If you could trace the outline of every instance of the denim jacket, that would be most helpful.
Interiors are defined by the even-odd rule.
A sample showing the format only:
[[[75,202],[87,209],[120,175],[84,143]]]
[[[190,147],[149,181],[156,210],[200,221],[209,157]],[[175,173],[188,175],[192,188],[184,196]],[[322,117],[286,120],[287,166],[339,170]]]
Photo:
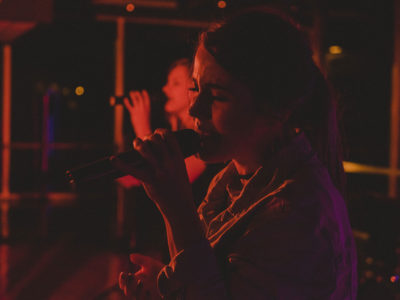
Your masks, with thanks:
[[[344,200],[333,184],[327,171],[312,150],[306,137],[301,133],[287,146],[260,168],[255,173],[245,184],[241,184],[235,167],[232,162],[216,175],[210,185],[207,195],[198,210],[200,218],[203,223],[207,238],[178,253],[159,274],[158,283],[160,294],[167,299],[308,299],[355,300],[357,287],[356,258],[355,246]]]

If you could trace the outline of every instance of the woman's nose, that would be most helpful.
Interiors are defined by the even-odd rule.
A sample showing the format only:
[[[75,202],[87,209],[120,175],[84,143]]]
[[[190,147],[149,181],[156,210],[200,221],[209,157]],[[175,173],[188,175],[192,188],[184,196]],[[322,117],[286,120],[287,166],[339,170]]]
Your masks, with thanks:
[[[167,95],[167,84],[165,84],[162,88],[162,92],[166,95]]]
[[[197,98],[192,101],[189,107],[189,114],[193,117],[200,119],[207,119],[207,120],[211,119],[211,109],[209,101],[207,101],[200,93]]]

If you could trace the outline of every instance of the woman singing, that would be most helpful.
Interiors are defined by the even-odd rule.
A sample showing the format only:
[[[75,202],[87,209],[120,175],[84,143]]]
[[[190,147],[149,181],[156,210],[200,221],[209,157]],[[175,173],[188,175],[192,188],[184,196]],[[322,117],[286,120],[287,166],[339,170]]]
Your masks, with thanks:
[[[139,169],[114,159],[115,166],[141,180],[148,195],[157,206],[163,217],[167,231],[171,261],[166,266],[157,261],[139,254],[131,254],[131,261],[141,268],[135,273],[120,273],[120,286],[128,296],[137,299],[351,299],[356,298],[356,259],[354,243],[343,196],[343,172],[334,103],[324,78],[312,59],[312,54],[303,35],[289,18],[271,10],[259,8],[247,11],[209,29],[201,35],[193,65],[190,112],[202,141],[198,157],[207,162],[229,162],[225,168],[215,176],[200,207],[196,210],[182,154],[173,135],[168,130],[157,130],[147,138],[134,140],[133,146],[148,161],[148,167]]]

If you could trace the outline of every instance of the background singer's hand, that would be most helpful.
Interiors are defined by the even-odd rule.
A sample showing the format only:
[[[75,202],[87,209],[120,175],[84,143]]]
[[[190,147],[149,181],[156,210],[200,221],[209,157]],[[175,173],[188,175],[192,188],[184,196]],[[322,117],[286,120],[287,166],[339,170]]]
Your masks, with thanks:
[[[142,138],[152,133],[151,126],[151,102],[147,90],[142,91],[130,91],[129,98],[124,98],[124,104],[129,112],[132,126],[134,130],[137,137]]]

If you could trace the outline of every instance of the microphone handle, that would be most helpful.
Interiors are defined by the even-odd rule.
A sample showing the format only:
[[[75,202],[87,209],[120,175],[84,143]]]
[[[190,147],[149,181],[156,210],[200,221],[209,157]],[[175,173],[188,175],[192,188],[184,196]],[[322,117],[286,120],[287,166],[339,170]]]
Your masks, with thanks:
[[[78,184],[101,179],[102,181],[110,180],[108,181],[127,175],[122,172],[115,169],[110,161],[110,156],[98,160],[66,171],[67,178],[71,184]],[[174,132],[183,154],[185,158],[197,153],[200,147],[200,139],[198,134],[192,130],[188,129],[178,131]],[[121,153],[115,156],[119,158],[125,162],[139,168],[146,165],[146,162],[142,156],[135,150]]]

